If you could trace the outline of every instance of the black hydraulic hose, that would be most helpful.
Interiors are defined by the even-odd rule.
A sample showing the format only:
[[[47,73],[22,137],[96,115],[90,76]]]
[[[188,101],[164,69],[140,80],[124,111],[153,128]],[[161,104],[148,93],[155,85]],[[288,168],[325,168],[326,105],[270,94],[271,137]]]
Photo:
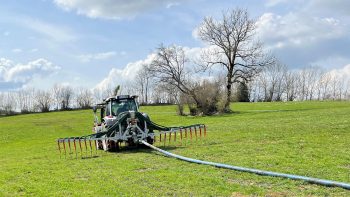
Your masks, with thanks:
[[[340,187],[345,189],[350,190],[350,184],[348,183],[340,182],[329,180],[315,178],[303,176],[290,174],[281,173],[261,170],[230,165],[212,162],[194,159],[182,156],[172,153],[166,151],[158,148],[142,140],[140,142],[145,145],[168,156],[172,157],[189,162],[200,164],[209,165],[214,166],[220,168],[224,168],[239,171],[253,173],[260,175],[261,175],[286,178],[296,180],[300,180],[308,182],[315,184],[326,186]]]

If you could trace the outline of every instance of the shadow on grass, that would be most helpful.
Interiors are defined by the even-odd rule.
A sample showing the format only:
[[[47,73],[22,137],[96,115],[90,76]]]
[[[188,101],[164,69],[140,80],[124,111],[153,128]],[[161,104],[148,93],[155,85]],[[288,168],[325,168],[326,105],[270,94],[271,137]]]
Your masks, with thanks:
[[[327,108],[306,108],[304,109],[289,109],[277,110],[279,109],[267,110],[263,109],[259,110],[251,110],[237,111],[233,111],[226,113],[213,115],[209,116],[205,116],[205,117],[214,119],[217,118],[228,117],[232,117],[236,115],[259,114],[267,113],[271,113],[292,112],[298,112],[314,110],[325,109],[329,109]]]
[[[80,158],[84,160],[87,159],[92,159],[100,157],[99,155],[92,155],[94,156],[88,156],[82,157]]]
[[[119,150],[115,152],[111,152],[111,153],[122,154],[141,153],[139,152],[147,153],[151,153],[153,149],[150,148],[146,146],[142,145],[133,147],[129,146],[121,147],[120,148]],[[181,149],[185,147],[177,146],[155,146],[157,147],[164,150],[169,151],[177,149]]]
[[[82,153],[79,151],[75,152],[73,151],[69,153],[70,152],[65,153],[67,154],[61,153],[60,159],[81,159],[86,160],[115,155],[133,154],[136,153],[147,153],[152,154],[153,149],[150,148],[144,145],[138,145],[136,146],[122,146],[116,151],[112,151],[96,150],[98,151],[93,150],[92,152],[87,152],[83,151]],[[159,148],[167,151],[171,151],[177,149],[182,149],[186,147],[181,146],[170,145],[166,146],[162,146],[154,145]]]

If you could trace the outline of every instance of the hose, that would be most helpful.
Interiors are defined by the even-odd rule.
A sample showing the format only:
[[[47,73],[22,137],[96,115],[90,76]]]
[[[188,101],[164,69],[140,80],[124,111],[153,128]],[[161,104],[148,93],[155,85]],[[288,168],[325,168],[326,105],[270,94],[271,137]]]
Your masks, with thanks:
[[[350,190],[350,184],[348,183],[334,181],[328,180],[309,177],[290,174],[281,173],[261,170],[230,165],[212,162],[194,159],[182,156],[172,153],[166,151],[158,148],[142,140],[140,142],[145,145],[168,156],[172,157],[189,162],[200,164],[215,166],[215,167],[222,168],[244,172],[254,173],[260,175],[286,178],[296,180],[300,180],[315,184],[326,186],[338,187]]]

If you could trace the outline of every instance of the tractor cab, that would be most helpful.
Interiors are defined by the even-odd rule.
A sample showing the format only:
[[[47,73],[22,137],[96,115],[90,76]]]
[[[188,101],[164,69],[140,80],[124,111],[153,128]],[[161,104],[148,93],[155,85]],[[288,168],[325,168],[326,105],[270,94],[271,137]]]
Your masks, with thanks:
[[[120,95],[115,97],[110,97],[104,100],[103,103],[98,104],[93,108],[95,115],[95,123],[99,124],[104,123],[106,127],[113,125],[118,119],[118,115],[124,112],[131,111],[138,112],[138,104],[136,100],[137,96],[124,95]],[[96,115],[98,109],[100,109],[100,120],[98,120],[97,113]]]

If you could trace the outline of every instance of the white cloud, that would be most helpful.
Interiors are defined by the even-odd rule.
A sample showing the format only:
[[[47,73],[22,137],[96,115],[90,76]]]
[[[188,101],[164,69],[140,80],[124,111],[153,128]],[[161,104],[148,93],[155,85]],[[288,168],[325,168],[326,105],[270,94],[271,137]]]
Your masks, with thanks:
[[[126,51],[122,51],[121,50],[120,55],[123,56],[127,55],[127,52]]]
[[[168,3],[166,6],[167,9],[171,8],[175,6],[178,6],[180,4],[176,2],[177,3]]]
[[[321,58],[316,61],[310,63],[310,65],[319,66],[327,70],[328,69],[333,68],[337,68],[337,69],[342,67],[350,63],[350,57],[346,57],[339,55],[329,55],[331,56],[326,56],[323,58]]]
[[[47,60],[42,58],[23,64],[19,63],[15,63],[11,60],[6,59],[4,58],[0,58],[0,83],[1,87],[9,89],[14,88],[19,88],[28,83],[36,77],[42,77],[44,78],[48,76],[52,73],[60,69],[60,67],[55,65],[51,62]]]
[[[103,60],[108,59],[118,54],[116,53],[118,52],[113,51],[109,51],[109,52],[98,53],[92,54],[83,54],[78,56],[78,59],[83,62],[89,62],[93,60]],[[120,54],[124,54],[123,52]]]
[[[28,51],[33,53],[38,51],[38,49],[36,48],[32,48],[34,49],[31,49]]]
[[[135,62],[128,63],[123,69],[119,69],[115,68],[111,69],[108,75],[108,76],[95,86],[95,90],[96,89],[104,90],[109,87],[114,87],[118,84],[120,85],[122,84],[129,83],[135,78],[138,71],[145,65],[149,65],[153,60],[155,56],[155,54],[149,54],[146,59],[137,61]]]
[[[345,26],[340,24],[339,20],[330,17],[324,18],[316,17],[304,16],[298,13],[290,13],[284,16],[278,15],[271,13],[266,13],[261,16],[257,22],[258,30],[258,34],[268,45],[269,43],[271,48],[280,48],[286,46],[303,46],[317,43],[324,40],[341,38],[346,35],[346,31]]]
[[[201,26],[199,26],[195,27],[192,31],[192,37],[197,40],[200,40],[199,31],[199,27]]]
[[[11,50],[13,51],[11,52],[18,53],[22,52],[22,49],[18,48],[15,48]]]
[[[9,36],[10,34],[10,32],[8,31],[6,31],[4,32],[3,33],[4,36]]]
[[[276,6],[276,5],[287,2],[287,0],[267,0],[267,3],[266,1],[265,6],[270,7]]]
[[[135,78],[138,72],[142,67],[146,65],[150,65],[156,56],[156,53],[152,53],[145,58],[145,59],[129,63],[122,69],[112,68],[109,73],[107,77],[105,78],[94,87],[94,89],[104,90],[111,87],[115,87],[117,85],[130,85]],[[184,52],[186,57],[193,63],[199,63],[201,56],[201,52],[204,50],[214,50],[215,47],[209,46],[204,48],[196,47],[192,48],[188,47],[183,47]],[[197,72],[192,68],[187,68],[193,71],[193,77],[199,77],[202,79],[210,79],[213,77],[207,76],[203,76],[201,72]],[[211,72],[216,72],[216,69]]]
[[[172,0],[150,0],[136,1],[114,0],[54,0],[55,4],[65,10],[69,11],[73,10],[77,12],[77,14],[87,16],[91,18],[117,19],[127,18],[131,18],[143,12],[159,7],[167,7],[169,8],[175,5],[179,4],[179,1]],[[181,0],[180,1],[185,1]]]
[[[334,1],[326,0],[311,0],[307,3],[309,3],[306,8],[309,11],[316,13],[325,13],[335,15],[345,15],[350,16],[350,1],[348,0],[332,0]]]
[[[28,29],[30,29],[48,38],[52,41],[59,42],[69,42],[74,41],[76,40],[78,36],[69,28],[65,26],[46,22],[38,19],[36,19],[29,17],[16,17],[18,18],[14,18],[14,22],[15,22]]]
[[[350,80],[350,64],[346,65],[342,68],[338,69],[334,69],[329,72],[332,75],[330,76],[335,76],[337,79]]]

